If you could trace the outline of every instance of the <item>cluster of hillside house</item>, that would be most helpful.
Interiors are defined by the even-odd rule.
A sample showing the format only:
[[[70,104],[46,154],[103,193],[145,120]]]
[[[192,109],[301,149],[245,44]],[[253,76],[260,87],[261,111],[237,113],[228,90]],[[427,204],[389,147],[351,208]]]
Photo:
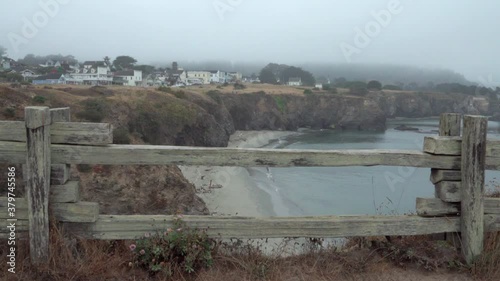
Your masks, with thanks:
[[[249,82],[261,82],[255,77],[243,77],[241,73],[237,72],[230,72],[219,70],[185,70],[179,67],[175,61],[170,68],[156,70],[144,77],[142,70],[113,70],[112,66],[109,61],[86,61],[82,63],[78,63],[70,64],[66,62],[54,61],[48,61],[37,66],[29,66],[19,63],[14,60],[7,58],[1,58],[0,65],[0,71],[9,73],[13,73],[21,75],[25,81],[30,81],[36,85],[59,84],[84,85],[114,85],[137,86],[162,86],[162,85],[175,87],[182,86],[227,83],[240,81]],[[44,70],[44,74],[40,73]]]
[[[241,73],[237,72],[230,72],[218,70],[185,70],[179,66],[175,61],[171,67],[164,70],[156,71],[148,76],[147,79],[146,84],[150,86],[157,86],[164,85],[173,87],[194,85],[217,84],[221,84],[242,81],[243,78]]]
[[[30,81],[36,85],[59,84],[90,85],[115,85],[138,86],[143,84],[142,70],[133,70],[111,71],[111,67],[108,62],[102,61],[87,61],[81,64],[79,63],[70,64],[65,62],[55,61],[48,61],[37,66],[29,66],[19,63],[14,60],[7,58],[2,58],[0,72],[18,74],[22,76],[25,81]],[[42,69],[49,69],[48,73],[40,74]]]

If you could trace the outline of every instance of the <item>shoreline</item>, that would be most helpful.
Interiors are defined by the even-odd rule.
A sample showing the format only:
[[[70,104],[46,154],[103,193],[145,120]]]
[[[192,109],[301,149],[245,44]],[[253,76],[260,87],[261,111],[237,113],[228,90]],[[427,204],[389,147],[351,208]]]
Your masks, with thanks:
[[[197,194],[205,203],[211,215],[222,216],[231,216],[233,215],[255,217],[263,217],[276,216],[273,205],[271,195],[257,186],[257,185],[251,177],[247,168],[241,167],[219,167],[197,166],[179,166],[185,178],[195,185]],[[274,141],[287,136],[299,134],[299,132],[287,131],[236,131],[230,138],[228,148],[259,148],[265,146]]]

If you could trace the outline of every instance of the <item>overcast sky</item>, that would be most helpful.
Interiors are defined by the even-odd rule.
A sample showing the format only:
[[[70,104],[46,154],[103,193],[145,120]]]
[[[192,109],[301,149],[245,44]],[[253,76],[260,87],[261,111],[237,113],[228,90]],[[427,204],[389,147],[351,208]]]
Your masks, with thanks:
[[[227,61],[255,61],[285,63],[316,62],[351,63],[377,63],[406,64],[429,67],[448,68],[464,74],[468,79],[476,81],[480,78],[500,84],[500,15],[500,0],[467,1],[461,0],[222,0],[0,0],[0,44],[7,48],[10,57],[19,58],[31,53],[42,55],[57,53],[74,55],[78,60],[98,60],[106,56],[129,55],[144,63],[156,61],[189,60],[198,61],[220,59]],[[47,13],[40,3],[52,3]]]

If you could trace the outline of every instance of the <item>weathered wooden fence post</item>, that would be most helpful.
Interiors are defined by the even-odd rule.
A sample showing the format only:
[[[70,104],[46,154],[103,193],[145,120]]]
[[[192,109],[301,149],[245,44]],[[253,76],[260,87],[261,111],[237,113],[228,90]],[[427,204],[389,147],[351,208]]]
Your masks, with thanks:
[[[26,167],[27,177],[26,190],[28,205],[29,235],[30,247],[30,257],[33,264],[40,264],[48,262],[49,254],[49,222],[48,203],[49,195],[51,158],[50,149],[50,125],[51,121],[50,112],[48,107],[25,107],[25,114],[26,133],[27,141],[27,150]]]
[[[463,245],[462,249],[467,263],[470,264],[482,253],[484,240],[484,195],[485,173],[486,150],[487,128],[487,118],[480,116],[464,116],[464,129],[462,141],[462,148],[461,163],[462,171],[461,175],[462,179],[461,204],[461,232]]]
[[[439,130],[439,136],[461,136],[461,120],[462,118],[461,114],[455,113],[444,113],[440,115]],[[460,246],[460,233],[445,233],[444,239],[450,242],[457,248]],[[431,170],[431,176],[439,173],[439,171],[435,170]],[[459,173],[458,169],[455,171]]]

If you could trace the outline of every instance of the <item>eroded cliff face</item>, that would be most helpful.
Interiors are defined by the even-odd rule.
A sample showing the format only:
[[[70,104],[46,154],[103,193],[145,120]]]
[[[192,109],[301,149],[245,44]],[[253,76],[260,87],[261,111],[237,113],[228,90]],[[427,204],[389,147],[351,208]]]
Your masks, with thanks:
[[[232,117],[235,129],[240,130],[295,130],[302,127],[307,127],[319,129],[333,128],[340,129],[371,130],[385,130],[386,115],[373,100],[356,97],[344,97],[332,95],[314,95],[308,96],[286,95],[268,95],[260,93],[255,94],[221,95],[223,106],[227,108]]]
[[[401,117],[413,118],[437,116],[443,113],[479,114],[484,115],[491,115],[490,103],[487,98],[481,97],[474,97],[461,94],[429,93],[419,93],[415,92],[409,93],[391,92],[370,93],[370,98],[377,103],[384,112],[388,118]]]

